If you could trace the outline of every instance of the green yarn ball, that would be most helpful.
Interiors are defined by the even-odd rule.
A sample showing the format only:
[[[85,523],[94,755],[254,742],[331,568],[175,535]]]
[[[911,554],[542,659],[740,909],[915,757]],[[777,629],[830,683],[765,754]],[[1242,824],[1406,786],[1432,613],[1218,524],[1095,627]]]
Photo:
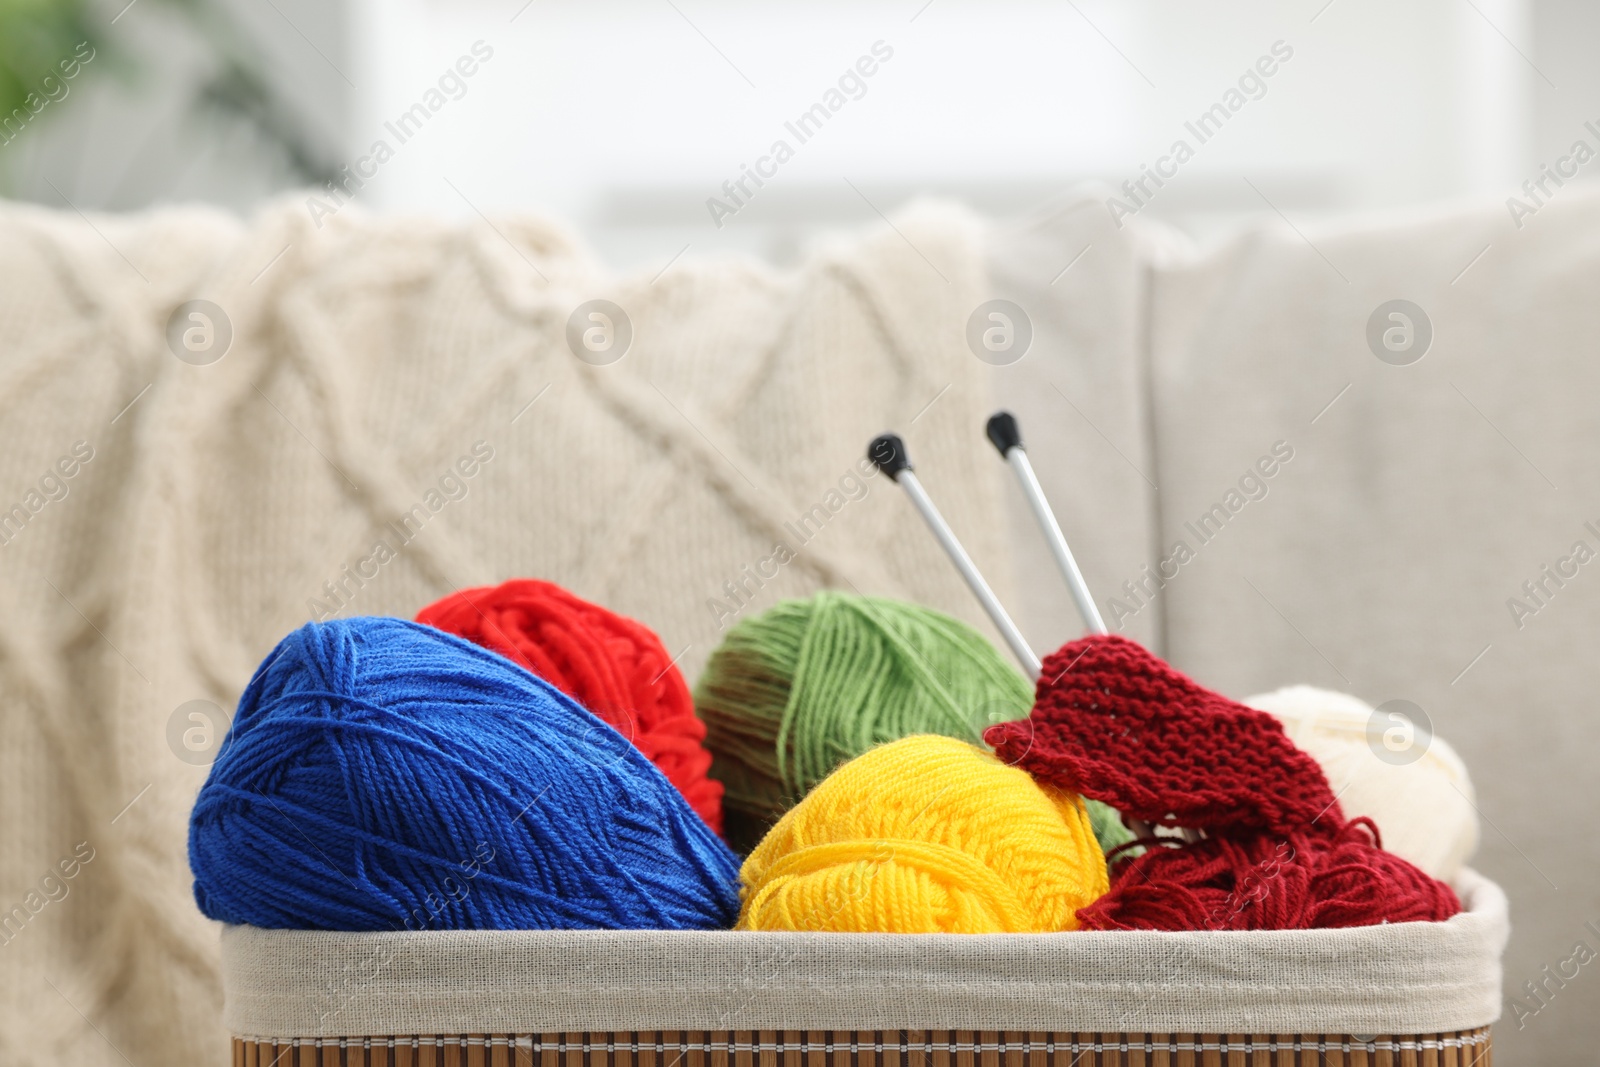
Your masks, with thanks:
[[[1032,685],[975,629],[938,611],[890,599],[824,591],[806,600],[787,600],[735,626],[710,658],[693,693],[713,757],[711,776],[723,782],[726,831],[730,844],[746,853],[782,814],[839,765],[875,746],[915,734],[938,734],[982,745],[982,731],[992,724],[1026,717],[1033,703]],[[1128,834],[1113,811],[1090,801],[1091,821],[1104,848],[1107,835]]]
[[[1025,717],[1033,701],[1032,689],[980,633],[952,617],[911,603],[826,591],[804,600],[787,600],[733,627],[709,661],[694,690],[696,708],[707,727],[707,744],[713,755],[712,776],[723,782],[729,841],[746,852],[776,819],[837,766],[875,746],[918,733],[940,734],[978,744],[987,725]]]
[[[1108,854],[1114,849],[1135,839],[1133,832],[1125,825],[1119,812],[1105,803],[1085,797],[1085,804],[1093,833],[1103,852]],[[1135,850],[1136,855],[1142,853],[1142,849]]]

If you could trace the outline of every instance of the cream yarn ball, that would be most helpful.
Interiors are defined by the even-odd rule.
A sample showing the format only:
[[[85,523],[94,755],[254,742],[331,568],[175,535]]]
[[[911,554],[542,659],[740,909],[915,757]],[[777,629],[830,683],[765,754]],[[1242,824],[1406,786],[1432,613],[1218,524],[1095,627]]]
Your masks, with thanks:
[[[1435,733],[1426,751],[1416,762],[1397,766],[1379,759],[1368,745],[1367,733],[1374,708],[1351,695],[1299,684],[1245,699],[1244,704],[1277,716],[1295,744],[1319,761],[1347,817],[1368,816],[1378,825],[1385,850],[1401,856],[1435,878],[1451,883],[1477,848],[1479,833],[1474,791],[1467,769],[1455,751]]]

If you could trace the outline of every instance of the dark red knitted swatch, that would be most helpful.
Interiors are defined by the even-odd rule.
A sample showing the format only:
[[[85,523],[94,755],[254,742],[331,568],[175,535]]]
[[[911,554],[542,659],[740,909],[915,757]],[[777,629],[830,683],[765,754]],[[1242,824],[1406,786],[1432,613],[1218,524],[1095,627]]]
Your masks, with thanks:
[[[1101,800],[1135,819],[1207,831],[1203,839],[1186,844],[1169,837],[1143,839],[1144,854],[1113,856],[1110,891],[1077,914],[1085,929],[1256,930],[1365,926],[1386,922],[1443,921],[1461,909],[1453,890],[1400,857],[1382,850],[1377,828],[1368,818],[1346,821],[1319,763],[1291,743],[1276,718],[1208,691],[1127,638],[1096,635],[1069,643],[1045,660],[1030,718],[991,726],[984,736],[999,756],[1038,779]]]
[[[1136,820],[1197,828],[1263,828],[1284,834],[1322,820],[1332,829],[1345,821],[1320,766],[1290,741],[1276,718],[1207,690],[1126,637],[1105,634],[1069,642],[1045,660],[1031,717],[990,727],[984,737],[1001,758],[1030,772],[1035,778],[1101,800]]]

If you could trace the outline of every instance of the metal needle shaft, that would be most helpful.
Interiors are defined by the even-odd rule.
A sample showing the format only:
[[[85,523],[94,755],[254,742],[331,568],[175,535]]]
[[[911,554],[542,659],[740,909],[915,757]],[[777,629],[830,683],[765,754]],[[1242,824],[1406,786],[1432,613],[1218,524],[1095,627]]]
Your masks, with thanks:
[[[1041,673],[1041,661],[1031,648],[913,472],[902,441],[896,435],[886,434],[874,440],[868,451],[868,457],[903,488],[994,624],[1028,676],[1036,681]]]
[[[930,528],[998,629],[1023,668],[1032,678],[1037,679],[1041,671],[1041,661],[1028,644],[929,497],[914,473],[905,470],[896,480],[906,491]]]
[[[1109,632],[1087,586],[1086,582],[1045,496],[1024,448],[1019,446],[1010,450],[1005,458],[1016,474],[1031,508],[1046,536],[1046,540],[1066,581],[1075,605],[1090,633],[1105,634]]]
[[[1037,521],[1045,534],[1047,543],[1065,579],[1077,610],[1090,632],[1103,635],[1109,632],[1087,586],[1086,582],[1039,482],[1021,442],[1020,431],[1013,416],[1006,412],[999,412],[990,419],[987,428],[988,436],[1014,471]]]

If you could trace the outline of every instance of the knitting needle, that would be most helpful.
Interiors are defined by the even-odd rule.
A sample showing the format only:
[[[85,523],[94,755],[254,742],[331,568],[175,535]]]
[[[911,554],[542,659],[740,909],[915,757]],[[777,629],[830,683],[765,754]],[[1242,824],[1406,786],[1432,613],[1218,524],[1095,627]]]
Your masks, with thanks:
[[[1047,542],[1066,581],[1078,612],[1091,633],[1103,635],[1109,632],[1087,586],[1086,582],[1043,491],[1023,445],[1019,426],[1015,417],[1008,412],[1002,411],[991,416],[986,425],[986,435],[1015,473],[1037,521],[1044,532]]]
[[[1041,661],[1031,648],[930,498],[913,471],[904,443],[898,435],[887,433],[874,439],[868,447],[867,456],[880,470],[903,488],[994,624],[1027,674],[1036,682],[1041,673]]]
[[[1091,633],[1102,635],[1109,633],[1032,466],[1022,442],[1019,423],[1010,412],[1000,411],[991,416],[986,425],[986,435],[1015,473],[1037,521],[1066,581],[1078,612]],[[1125,817],[1123,822],[1140,838],[1155,837],[1152,827],[1144,821]],[[1179,832],[1185,842],[1190,843],[1199,840],[1199,833],[1189,828],[1180,828]]]

